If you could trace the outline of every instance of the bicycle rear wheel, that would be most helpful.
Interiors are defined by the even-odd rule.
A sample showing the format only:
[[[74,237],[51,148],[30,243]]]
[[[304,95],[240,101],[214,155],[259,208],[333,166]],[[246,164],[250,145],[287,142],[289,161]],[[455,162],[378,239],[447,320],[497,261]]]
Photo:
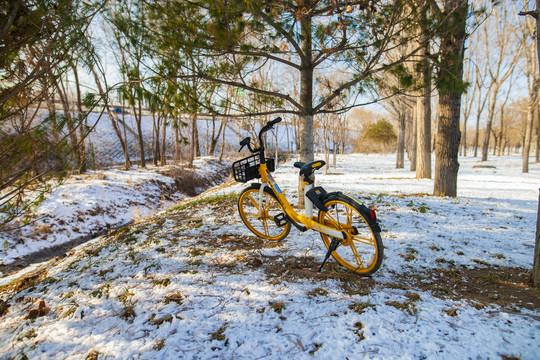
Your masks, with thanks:
[[[263,194],[262,205],[262,214],[259,207],[260,188],[260,184],[255,184],[243,190],[238,201],[238,207],[240,215],[245,225],[256,235],[262,238],[273,241],[281,241],[290,233],[291,224],[287,221],[283,226],[278,226],[273,218],[277,215],[286,213],[270,188],[265,187]]]
[[[382,240],[378,231],[373,228],[365,217],[369,214],[364,214],[358,203],[351,198],[340,193],[332,194],[325,200],[324,205],[328,210],[327,212],[320,210],[318,216],[318,222],[327,226],[335,228],[346,233],[348,237],[340,242],[342,243],[332,252],[332,256],[342,265],[348,269],[363,276],[367,276],[372,274],[379,269],[383,258],[383,249]],[[329,248],[332,238],[325,234],[321,233],[322,239],[327,249]]]

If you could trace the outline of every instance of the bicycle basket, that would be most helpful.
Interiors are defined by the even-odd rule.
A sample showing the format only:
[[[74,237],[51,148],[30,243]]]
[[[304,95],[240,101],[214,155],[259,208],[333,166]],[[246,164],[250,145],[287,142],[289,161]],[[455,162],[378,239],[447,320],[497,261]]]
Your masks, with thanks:
[[[237,161],[233,163],[232,167],[235,180],[239,182],[245,183],[250,180],[255,179],[260,177],[258,170],[260,163],[260,154],[256,154]],[[267,168],[271,172],[275,170],[275,166],[274,159],[266,159]]]

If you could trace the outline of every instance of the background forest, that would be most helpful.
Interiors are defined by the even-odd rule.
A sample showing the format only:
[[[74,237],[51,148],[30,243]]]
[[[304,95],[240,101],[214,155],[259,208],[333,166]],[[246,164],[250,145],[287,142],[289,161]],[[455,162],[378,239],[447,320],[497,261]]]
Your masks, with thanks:
[[[239,138],[255,133],[261,124],[279,115],[285,119],[284,125],[265,140],[278,158],[296,153],[300,160],[312,160],[315,152],[324,153],[328,164],[331,155],[350,152],[396,152],[396,168],[404,168],[406,156],[417,178],[434,178],[434,195],[457,196],[458,156],[487,157],[519,153],[523,156],[522,171],[527,173],[530,153],[539,161],[539,129],[535,5],[526,1],[513,2],[448,0],[388,1],[159,1],[133,0],[73,1],[19,0],[1,4],[0,84],[0,228],[43,200],[43,194],[67,175],[120,164],[125,168],[185,162],[189,168],[200,155],[234,156]]]

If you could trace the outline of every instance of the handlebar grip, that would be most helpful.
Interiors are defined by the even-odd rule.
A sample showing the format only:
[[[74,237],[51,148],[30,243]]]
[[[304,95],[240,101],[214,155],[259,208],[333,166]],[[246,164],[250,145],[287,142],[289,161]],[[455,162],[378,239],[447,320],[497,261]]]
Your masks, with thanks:
[[[278,123],[282,121],[282,118],[281,117],[277,117],[277,118],[269,122],[268,123],[269,126],[273,126],[273,125]]]
[[[243,139],[240,143],[241,146],[244,146],[250,143],[251,139],[250,137],[247,137]]]

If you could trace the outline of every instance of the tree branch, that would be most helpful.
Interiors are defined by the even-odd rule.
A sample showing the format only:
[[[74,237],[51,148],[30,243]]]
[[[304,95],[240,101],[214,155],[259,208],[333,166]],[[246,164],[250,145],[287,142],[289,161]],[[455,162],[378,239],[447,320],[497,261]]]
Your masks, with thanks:
[[[518,13],[519,16],[525,16],[529,15],[538,20],[538,11],[536,10],[532,10],[530,11],[523,11]]]

